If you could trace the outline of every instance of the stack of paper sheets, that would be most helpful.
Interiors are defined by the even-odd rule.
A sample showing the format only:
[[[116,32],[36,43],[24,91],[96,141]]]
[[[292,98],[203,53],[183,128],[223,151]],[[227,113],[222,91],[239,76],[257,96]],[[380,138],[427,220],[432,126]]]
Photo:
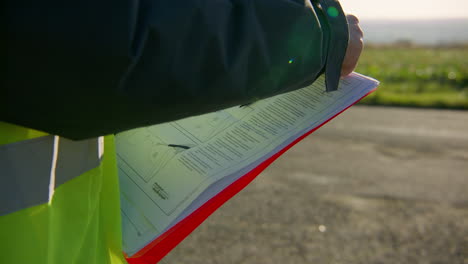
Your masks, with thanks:
[[[229,186],[274,155],[304,135],[317,128],[346,109],[377,88],[378,82],[367,77],[353,73],[352,75],[342,80],[337,91],[329,93],[325,92],[324,78],[320,78],[312,85],[302,89],[259,101],[249,105],[233,107],[225,110],[168,123],[132,130],[119,134],[116,138],[120,184],[124,251],[129,256],[133,256],[172,227],[181,221]]]

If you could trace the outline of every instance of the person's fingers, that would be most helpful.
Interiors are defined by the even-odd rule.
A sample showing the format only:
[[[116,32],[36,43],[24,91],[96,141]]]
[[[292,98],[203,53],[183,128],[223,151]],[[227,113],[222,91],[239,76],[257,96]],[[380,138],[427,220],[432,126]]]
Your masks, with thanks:
[[[356,67],[361,53],[363,49],[363,34],[362,30],[359,25],[359,21],[357,17],[353,15],[347,15],[348,24],[349,30],[349,41],[348,46],[342,67],[341,74],[342,77],[349,75]]]
[[[352,25],[359,24],[359,20],[355,15],[349,14],[346,16],[348,23],[348,24]]]
[[[348,75],[353,72],[356,67],[361,53],[363,49],[363,43],[361,39],[355,39],[353,42],[352,40],[348,46],[348,47],[343,64],[341,74],[343,77]]]
[[[352,31],[354,37],[362,39],[363,37],[363,32],[360,26],[358,25],[360,24],[356,24],[354,25],[349,25],[349,30]]]
[[[343,63],[342,69],[341,72],[341,76],[343,77],[347,76],[353,72],[357,65],[360,54],[362,49],[354,47],[352,47],[347,54]]]

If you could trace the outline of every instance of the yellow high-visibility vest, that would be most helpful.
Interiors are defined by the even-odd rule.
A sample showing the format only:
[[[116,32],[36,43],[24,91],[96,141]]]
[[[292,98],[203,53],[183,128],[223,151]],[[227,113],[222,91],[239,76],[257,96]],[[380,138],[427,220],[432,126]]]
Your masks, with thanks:
[[[122,250],[121,235],[121,223],[118,180],[113,135],[80,141],[73,141],[15,125],[0,122],[0,263],[45,264],[85,263],[87,264],[126,263]]]

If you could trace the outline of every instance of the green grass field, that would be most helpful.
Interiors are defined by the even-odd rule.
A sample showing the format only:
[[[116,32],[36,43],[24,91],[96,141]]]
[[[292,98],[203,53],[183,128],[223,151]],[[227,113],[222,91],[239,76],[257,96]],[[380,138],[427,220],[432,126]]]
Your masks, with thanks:
[[[373,77],[379,80],[381,84],[376,92],[363,100],[360,104],[398,106],[423,107],[460,109],[468,109],[468,45],[445,47],[417,47],[409,45],[377,46],[370,46],[366,47],[361,57],[357,72]]]

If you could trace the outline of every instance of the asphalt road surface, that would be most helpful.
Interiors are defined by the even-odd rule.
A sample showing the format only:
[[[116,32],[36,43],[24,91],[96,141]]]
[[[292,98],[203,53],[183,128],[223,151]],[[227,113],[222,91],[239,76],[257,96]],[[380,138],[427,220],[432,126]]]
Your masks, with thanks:
[[[352,264],[357,263],[422,263],[447,264],[468,263],[468,111],[421,110],[397,108],[361,107],[352,108],[291,149],[265,171],[250,185],[216,212],[202,225],[164,259],[161,263],[220,264],[237,263],[241,264],[332,263]]]

